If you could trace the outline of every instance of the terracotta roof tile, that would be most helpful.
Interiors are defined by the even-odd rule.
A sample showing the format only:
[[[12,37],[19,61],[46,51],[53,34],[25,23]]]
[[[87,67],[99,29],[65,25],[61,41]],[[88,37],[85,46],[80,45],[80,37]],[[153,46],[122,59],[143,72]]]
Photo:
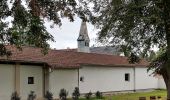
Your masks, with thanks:
[[[40,63],[44,63],[54,68],[78,68],[82,66],[80,65],[90,65],[107,66],[113,66],[111,67],[117,66],[121,66],[125,67],[132,66],[143,66],[145,67],[148,63],[147,61],[143,60],[140,61],[140,63],[133,64],[129,64],[127,59],[126,57],[110,55],[99,54],[91,53],[84,53],[71,51],[59,50],[49,50],[48,53],[49,54],[43,55],[40,48],[30,47],[23,46],[22,51],[20,51],[13,46],[8,46],[6,47],[12,51],[12,57],[11,55],[8,59],[4,57],[1,57],[0,60],[15,61],[19,61],[31,63],[36,63],[34,62]]]

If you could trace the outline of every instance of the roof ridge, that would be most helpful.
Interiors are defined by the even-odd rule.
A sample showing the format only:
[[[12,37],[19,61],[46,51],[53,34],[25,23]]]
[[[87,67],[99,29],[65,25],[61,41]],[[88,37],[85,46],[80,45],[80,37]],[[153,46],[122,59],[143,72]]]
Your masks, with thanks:
[[[118,57],[122,57],[125,58],[123,57],[128,58],[125,56],[113,55],[105,54],[93,53],[81,52],[70,51],[64,50],[59,49],[59,50],[50,49],[50,50],[55,51],[70,52],[72,52],[82,54],[87,54],[100,55],[113,56]]]

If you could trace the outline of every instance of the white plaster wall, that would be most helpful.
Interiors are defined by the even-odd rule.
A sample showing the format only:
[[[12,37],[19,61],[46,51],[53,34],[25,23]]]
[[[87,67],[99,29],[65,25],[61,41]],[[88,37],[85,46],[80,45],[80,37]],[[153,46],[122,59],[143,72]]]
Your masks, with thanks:
[[[14,91],[14,86],[15,82],[14,84],[15,80],[14,82],[15,78],[15,69],[14,65],[0,64],[0,100],[10,100],[11,95]]]
[[[115,67],[93,67],[95,66],[89,67],[86,66],[82,68],[79,71],[80,74],[79,77],[83,76],[84,78],[84,82],[79,81],[81,82],[79,84],[80,92],[83,93],[94,92],[98,91],[103,92],[116,91],[129,90],[133,90],[134,88],[134,79],[133,74],[134,76],[133,68]],[[125,73],[129,73],[130,75],[130,81],[125,81]]]
[[[65,89],[68,91],[68,95],[70,96],[72,95],[72,91],[73,92],[75,87],[78,87],[78,69],[55,69],[57,70],[52,70],[54,71],[50,73],[50,78],[49,78],[50,80],[49,85],[50,83],[49,88],[50,86],[50,92],[52,92],[55,98],[58,98],[59,96],[60,89],[64,88]]]
[[[158,88],[158,78],[154,77],[153,78],[153,74],[152,76],[150,71],[148,74],[147,69],[148,68],[137,67],[135,68],[136,74],[136,89],[151,89]]]
[[[166,89],[166,86],[164,81],[163,78],[158,78],[158,88],[161,89]]]
[[[89,53],[90,51],[90,50],[89,46],[85,46],[85,41],[78,41],[78,52],[85,52]]]
[[[22,98],[22,100],[27,100],[28,94],[31,92],[29,91],[34,91],[37,96],[37,98],[41,98],[43,95],[43,71],[41,66],[37,66],[25,65],[20,65],[20,94]],[[34,77],[34,84],[28,84],[28,77]]]

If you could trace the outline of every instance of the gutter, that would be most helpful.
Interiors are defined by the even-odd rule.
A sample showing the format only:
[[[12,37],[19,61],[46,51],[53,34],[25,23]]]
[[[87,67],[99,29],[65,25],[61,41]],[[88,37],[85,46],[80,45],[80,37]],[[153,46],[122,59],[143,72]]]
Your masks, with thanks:
[[[49,65],[45,62],[36,61],[32,61],[18,60],[12,60],[4,59],[0,59],[0,63],[22,63],[35,64],[42,64],[45,65],[43,64]]]
[[[78,87],[80,90],[80,84],[79,81],[80,83],[79,77],[80,73],[78,68]]]
[[[138,66],[142,67],[146,67],[148,65],[136,65],[130,64],[132,65],[127,65],[121,64],[123,65],[119,64],[114,64],[116,65],[112,64],[114,65],[108,64],[109,65],[105,64],[107,65],[96,64],[92,64],[82,63],[78,63],[82,66],[93,66],[104,67],[108,66],[106,67],[140,67]],[[81,68],[81,67],[80,66],[80,68]]]

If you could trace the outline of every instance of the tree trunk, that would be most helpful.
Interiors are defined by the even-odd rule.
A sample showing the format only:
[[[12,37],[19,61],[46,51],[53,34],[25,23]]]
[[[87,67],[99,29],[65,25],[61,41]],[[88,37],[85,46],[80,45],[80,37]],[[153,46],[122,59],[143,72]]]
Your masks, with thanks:
[[[169,96],[170,90],[170,79],[169,79],[167,71],[166,66],[163,66],[163,67],[160,72],[160,73],[163,77],[167,90],[167,100],[170,100],[170,94]]]
[[[170,79],[168,79],[166,83],[165,81],[166,84],[167,92],[167,100],[170,100]]]
[[[163,4],[164,8],[163,7],[164,13],[164,19],[165,27],[164,25],[166,33],[167,47],[167,57],[168,59],[165,65],[166,77],[164,76],[163,75],[167,89],[167,100],[170,100],[170,0],[163,0]]]
[[[168,85],[167,90],[167,100],[170,100],[170,93],[169,95],[170,91],[170,86],[169,88],[170,84],[170,80],[168,80],[168,84],[167,87]]]

